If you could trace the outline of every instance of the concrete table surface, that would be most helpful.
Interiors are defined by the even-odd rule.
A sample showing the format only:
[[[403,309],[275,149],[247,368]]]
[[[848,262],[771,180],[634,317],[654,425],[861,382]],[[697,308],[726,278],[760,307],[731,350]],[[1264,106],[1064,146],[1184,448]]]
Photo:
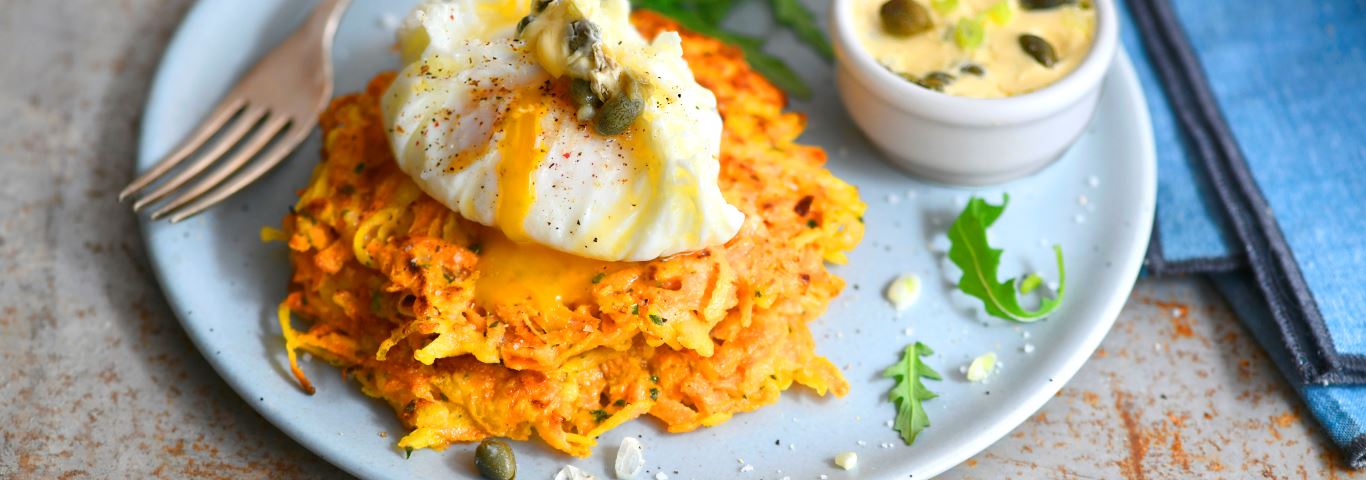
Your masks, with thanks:
[[[149,272],[134,216],[113,197],[132,176],[138,121],[160,53],[191,0],[7,0],[0,9],[0,155],[0,429],[0,478],[336,478],[345,476],[270,426],[220,380],[183,334]],[[1041,411],[1001,441],[943,476],[947,478],[1326,478],[1364,476],[1342,469],[1334,451],[1295,395],[1214,292],[1197,278],[1141,280],[1113,331],[1078,375]]]

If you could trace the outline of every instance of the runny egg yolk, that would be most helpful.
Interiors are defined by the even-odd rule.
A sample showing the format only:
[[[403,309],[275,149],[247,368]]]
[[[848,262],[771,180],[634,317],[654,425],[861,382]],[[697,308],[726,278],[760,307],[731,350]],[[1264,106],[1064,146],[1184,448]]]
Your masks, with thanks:
[[[499,196],[497,202],[496,222],[510,239],[519,242],[526,242],[525,221],[535,197],[535,182],[531,175],[540,165],[544,152],[539,143],[541,124],[545,111],[545,100],[523,95],[526,101],[515,102],[503,124],[505,134],[499,145],[501,160],[498,168],[499,178]]]
[[[568,254],[535,244],[514,242],[494,229],[485,229],[486,234],[480,240],[480,275],[475,285],[476,302],[486,308],[502,305],[526,304],[544,313],[542,323],[547,319],[567,319],[566,311],[577,305],[589,302],[593,281],[613,268],[613,263]],[[558,326],[541,324],[546,328],[554,328]]]

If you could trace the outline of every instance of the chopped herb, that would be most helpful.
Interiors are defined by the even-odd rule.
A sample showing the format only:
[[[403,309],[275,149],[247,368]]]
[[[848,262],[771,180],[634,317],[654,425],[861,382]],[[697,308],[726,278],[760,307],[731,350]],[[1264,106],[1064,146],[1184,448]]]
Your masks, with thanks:
[[[593,276],[591,282],[593,284],[597,284],[601,282],[605,277],[605,273],[603,272],[599,272]]]
[[[372,291],[371,302],[370,307],[372,312],[376,314],[382,314],[382,295],[376,291]]]
[[[658,400],[659,393],[659,389],[657,388],[650,388],[649,391],[649,395],[651,400]]]
[[[443,270],[443,276],[444,280],[448,283],[453,283],[455,279],[455,278],[450,272],[446,271]]]
[[[662,325],[664,324],[669,320],[656,314],[651,313],[649,316],[650,320],[657,325]]]
[[[659,379],[657,375],[652,374],[649,378],[651,382],[657,384],[659,383]]]
[[[961,49],[968,50],[974,49],[981,45],[984,40],[984,27],[983,23],[980,19],[970,18],[961,18],[954,29],[954,38],[955,42]]]
[[[594,419],[597,423],[601,423],[611,417],[611,414],[601,409],[597,409],[590,412]]]
[[[614,406],[619,407],[624,407],[626,403],[624,399],[617,399],[613,404]]]
[[[942,15],[944,15],[957,8],[958,4],[958,0],[931,0],[931,4],[932,8]]]
[[[949,259],[964,272],[957,286],[965,293],[981,300],[987,314],[1015,322],[1031,322],[1046,317],[1060,304],[1065,292],[1065,273],[1061,248],[1055,244],[1054,248],[1059,278],[1059,287],[1054,297],[1041,296],[1039,307],[1032,312],[1020,305],[1015,278],[1002,283],[996,279],[1002,250],[991,247],[987,240],[987,229],[1000,217],[1010,200],[1007,194],[1000,205],[991,205],[974,196],[947,232],[951,244],[948,254]]]
[[[413,447],[405,447],[405,459],[409,459],[410,458],[413,451]]]
[[[474,243],[467,248],[473,253],[477,255],[482,252],[482,245],[478,243]]]
[[[889,400],[893,402],[898,412],[894,421],[894,428],[900,433],[903,440],[907,445],[911,445],[919,433],[930,425],[929,418],[921,402],[938,397],[935,393],[928,390],[921,381],[921,377],[941,381],[941,375],[922,361],[921,357],[933,354],[932,350],[921,342],[915,342],[905,348],[902,359],[884,371],[883,377],[895,379],[897,383],[889,393]]]
[[[639,313],[639,305],[637,304],[632,304],[631,309],[631,311],[630,309],[632,315],[638,315]]]
[[[807,225],[810,228],[817,228],[819,224],[816,220],[812,219],[808,220]]]
[[[364,171],[366,167],[366,164],[362,162],[363,163],[359,163],[354,167],[353,171],[358,174]]]
[[[754,293],[754,296],[757,298],[761,298],[763,295],[762,291],[756,289]]]

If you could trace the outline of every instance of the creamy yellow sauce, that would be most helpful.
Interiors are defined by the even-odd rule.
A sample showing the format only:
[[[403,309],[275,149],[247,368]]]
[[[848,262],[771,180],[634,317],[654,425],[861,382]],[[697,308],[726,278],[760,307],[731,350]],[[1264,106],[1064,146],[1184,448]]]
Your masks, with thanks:
[[[988,10],[1002,0],[958,0],[955,7],[942,13],[934,8],[932,0],[917,0],[929,13],[935,25],[930,30],[907,37],[893,36],[883,28],[879,10],[886,0],[858,0],[852,2],[854,26],[863,48],[890,71],[906,77],[922,78],[933,72],[944,72],[955,78],[942,89],[945,94],[978,98],[998,98],[1024,94],[1050,85],[1074,70],[1090,50],[1096,26],[1095,11],[1088,0],[1044,10],[1026,10],[1015,0],[1006,0],[1010,11],[1004,22],[987,14]],[[1043,66],[1021,48],[1019,38],[1023,33],[1041,37],[1051,44],[1057,55],[1057,63],[1050,67]],[[954,39],[954,28],[963,19],[980,19],[984,29],[984,38],[980,45],[969,49],[961,48]],[[978,65],[984,71],[981,76],[963,72],[963,66]]]

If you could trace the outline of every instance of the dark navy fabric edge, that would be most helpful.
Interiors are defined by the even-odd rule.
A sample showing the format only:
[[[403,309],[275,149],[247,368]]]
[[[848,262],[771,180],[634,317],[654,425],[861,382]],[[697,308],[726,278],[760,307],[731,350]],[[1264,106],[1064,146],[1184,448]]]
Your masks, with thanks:
[[[1273,318],[1294,358],[1300,378],[1315,383],[1332,382],[1354,376],[1341,369],[1343,358],[1339,358],[1328,331],[1280,230],[1257,186],[1216,102],[1184,32],[1166,0],[1134,0],[1129,3],[1154,72],[1163,80],[1162,88],[1172,105],[1184,137],[1192,143],[1201,165],[1209,175],[1213,189],[1244,249],[1244,254],[1259,288],[1265,296]]]
[[[1346,461],[1349,466],[1354,469],[1359,469],[1366,468],[1366,435],[1360,435],[1353,440],[1350,445],[1343,447],[1344,453],[1346,457]]]
[[[1242,268],[1245,263],[1241,255],[1236,255],[1224,257],[1201,257],[1172,261],[1167,259],[1164,251],[1158,222],[1154,222],[1153,229],[1144,262],[1147,274],[1156,275],[1180,275],[1206,273],[1222,273],[1235,271]]]

